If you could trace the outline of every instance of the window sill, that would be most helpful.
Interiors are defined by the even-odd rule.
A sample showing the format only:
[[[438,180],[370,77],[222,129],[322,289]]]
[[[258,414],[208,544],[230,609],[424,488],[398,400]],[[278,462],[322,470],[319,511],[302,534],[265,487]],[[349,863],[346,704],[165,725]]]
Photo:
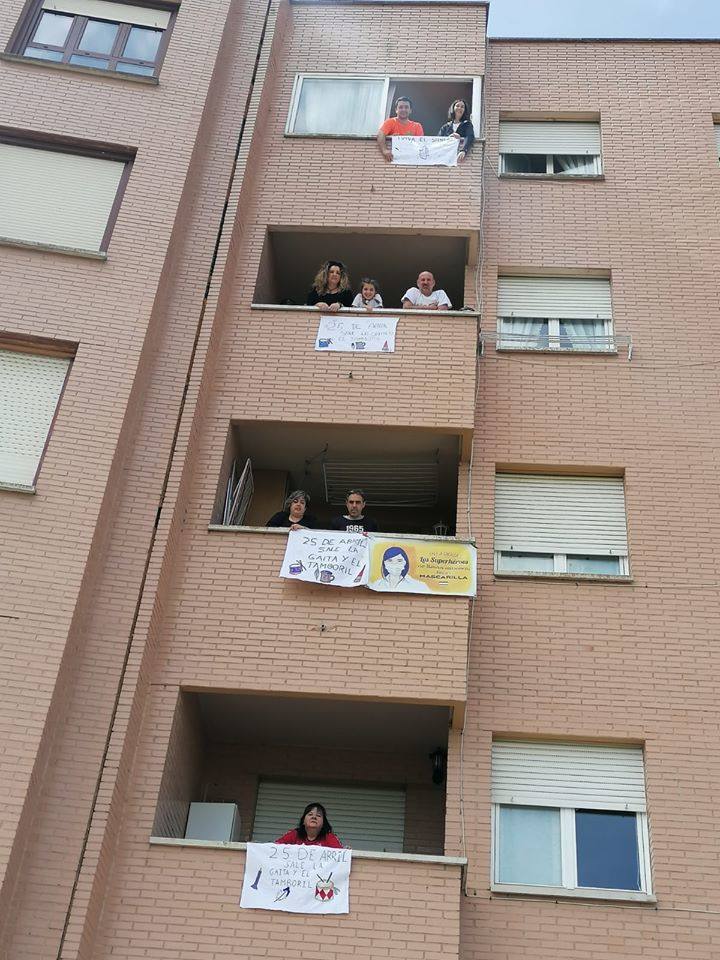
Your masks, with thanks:
[[[20,54],[0,53],[0,60],[13,63],[24,64],[37,67],[42,67],[57,71],[84,74],[106,79],[125,81],[147,85],[156,86],[160,83],[156,76],[146,76],[106,70],[73,64],[50,61],[25,56]]]
[[[480,316],[478,311],[471,308],[460,310],[422,310],[399,307],[395,308],[380,308],[369,311],[359,308],[342,308],[338,311],[319,311],[316,306],[255,303],[251,303],[251,310],[280,311],[290,311],[311,313],[320,316],[328,316],[387,315],[395,316],[405,315],[455,317],[471,318],[475,319]]]
[[[426,855],[376,851],[368,851],[352,849],[353,859],[383,860],[400,862],[433,863],[451,866],[464,866],[468,863],[466,857],[454,857],[435,855]],[[180,838],[170,838],[151,836],[148,843],[152,846],[196,847],[208,849],[225,849],[235,851],[245,851],[248,843],[242,842],[195,840]]]
[[[289,528],[281,527],[235,526],[219,524],[208,524],[208,532],[267,534],[274,535],[282,534],[286,535],[290,532]],[[467,539],[450,536],[426,535],[376,531],[369,535],[384,538],[400,538],[408,540],[433,541],[442,541],[467,544],[475,546],[476,542],[474,539]],[[310,533],[323,533],[322,527],[314,530],[309,530]],[[337,533],[343,531],[328,531]]]
[[[36,493],[36,489],[35,485],[16,484],[0,481],[0,491],[5,491],[17,493],[34,495]]]
[[[80,258],[104,261],[108,260],[106,252],[50,244],[30,241],[26,241],[10,238],[0,236],[0,246],[10,247],[34,251],[51,253]]]
[[[499,571],[494,570],[494,579],[523,580],[548,580],[619,584],[630,584],[634,582],[632,575],[607,575],[597,574],[534,572]]]
[[[591,900],[618,901],[651,904],[657,904],[657,898],[653,895],[642,892],[632,891],[592,889],[570,889],[559,887],[541,887],[523,884],[491,884],[490,890],[494,893],[512,895],[522,894],[524,896],[530,895],[540,898],[545,898],[569,900]]]
[[[585,174],[581,175],[563,174],[548,174],[530,173],[526,174],[516,173],[500,173],[498,179],[511,180],[541,180],[546,181],[579,182],[592,182],[605,181],[605,174]]]
[[[620,352],[616,349],[593,350],[568,348],[558,349],[523,347],[496,346],[496,352],[512,354],[517,353],[525,353],[538,354],[552,356],[574,356],[579,355],[586,356],[609,357],[617,357]]]

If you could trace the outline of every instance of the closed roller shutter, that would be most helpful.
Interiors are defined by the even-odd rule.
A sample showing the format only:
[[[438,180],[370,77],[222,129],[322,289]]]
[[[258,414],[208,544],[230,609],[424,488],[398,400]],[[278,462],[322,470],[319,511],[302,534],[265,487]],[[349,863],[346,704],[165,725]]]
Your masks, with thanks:
[[[502,317],[545,318],[588,320],[601,319],[609,321],[612,317],[610,281],[606,279],[550,277],[498,277],[497,316]]]
[[[21,487],[32,487],[70,363],[68,359],[40,356],[10,351],[0,351],[0,482]]]
[[[167,28],[170,20],[170,12],[162,10],[154,10],[150,8],[102,0],[44,0],[42,8],[49,11],[65,13],[81,16],[161,29]]]
[[[591,122],[520,121],[500,121],[500,153],[523,154],[591,155],[599,156],[601,152],[600,124]]]
[[[90,250],[99,250],[125,166],[125,162],[84,156],[5,143],[0,143],[0,235],[6,238]]]
[[[495,551],[581,554],[626,556],[628,551],[623,480],[619,478],[595,477],[564,477],[543,475],[497,474],[495,488]]]
[[[271,842],[297,825],[300,815],[307,804],[314,801],[320,802],[326,807],[333,830],[345,845],[358,849],[402,852],[404,843],[405,791],[398,789],[380,789],[314,782],[296,783],[261,781],[259,785],[252,840],[259,842]]]
[[[593,744],[519,742],[509,741],[495,741],[492,747],[492,802],[498,803],[541,806],[623,810],[646,812],[646,801],[642,748]]]

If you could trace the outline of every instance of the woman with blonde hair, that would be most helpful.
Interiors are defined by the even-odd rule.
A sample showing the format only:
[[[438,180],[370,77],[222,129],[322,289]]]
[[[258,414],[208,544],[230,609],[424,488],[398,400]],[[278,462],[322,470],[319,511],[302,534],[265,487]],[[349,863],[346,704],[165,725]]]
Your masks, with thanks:
[[[306,302],[308,306],[315,306],[321,311],[337,312],[343,307],[351,307],[353,300],[350,279],[347,269],[342,262],[329,260],[324,263],[315,277],[313,287],[308,294]]]

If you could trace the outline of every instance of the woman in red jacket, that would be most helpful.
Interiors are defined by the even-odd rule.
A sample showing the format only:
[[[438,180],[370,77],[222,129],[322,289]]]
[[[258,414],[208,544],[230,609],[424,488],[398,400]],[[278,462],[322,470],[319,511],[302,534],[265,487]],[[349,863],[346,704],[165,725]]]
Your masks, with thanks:
[[[281,844],[304,845],[317,845],[327,847],[340,848],[344,846],[333,832],[324,807],[321,803],[311,803],[306,806],[300,819],[297,827],[278,838],[275,842]]]

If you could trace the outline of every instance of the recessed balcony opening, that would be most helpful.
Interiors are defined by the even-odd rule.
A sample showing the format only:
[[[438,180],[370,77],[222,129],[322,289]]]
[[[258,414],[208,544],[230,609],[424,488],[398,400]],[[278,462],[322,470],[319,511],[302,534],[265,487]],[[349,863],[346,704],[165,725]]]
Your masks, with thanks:
[[[361,277],[369,276],[378,280],[385,308],[401,309],[403,294],[416,283],[419,272],[429,269],[434,275],[437,289],[445,289],[454,310],[465,307],[464,289],[466,265],[470,254],[470,235],[450,235],[398,233],[308,231],[277,228],[267,230],[253,302],[257,304],[304,305],[318,269],[326,260],[340,260],[348,267],[353,293],[359,293]]]
[[[306,804],[316,801],[325,805],[332,828],[344,845],[358,849],[433,855],[444,854],[445,816],[445,776],[450,708],[445,706],[278,696],[182,692],[177,704],[152,835],[204,841],[272,842],[296,826]]]
[[[426,136],[436,136],[447,121],[450,104],[456,100],[463,100],[467,103],[471,116],[474,112],[473,97],[473,80],[447,81],[391,78],[388,95],[386,116],[395,116],[394,105],[397,97],[404,96],[409,97],[412,103],[411,119],[420,123]],[[479,129],[479,123],[476,119],[475,124],[477,136]]]
[[[288,493],[300,489],[311,495],[307,512],[315,518],[318,529],[329,529],[333,518],[344,515],[347,490],[360,488],[366,497],[366,515],[376,521],[379,530],[390,533],[455,536],[458,477],[461,437],[422,429],[340,425],[242,421],[231,425],[213,522],[228,526],[265,526],[269,518],[282,509]]]

